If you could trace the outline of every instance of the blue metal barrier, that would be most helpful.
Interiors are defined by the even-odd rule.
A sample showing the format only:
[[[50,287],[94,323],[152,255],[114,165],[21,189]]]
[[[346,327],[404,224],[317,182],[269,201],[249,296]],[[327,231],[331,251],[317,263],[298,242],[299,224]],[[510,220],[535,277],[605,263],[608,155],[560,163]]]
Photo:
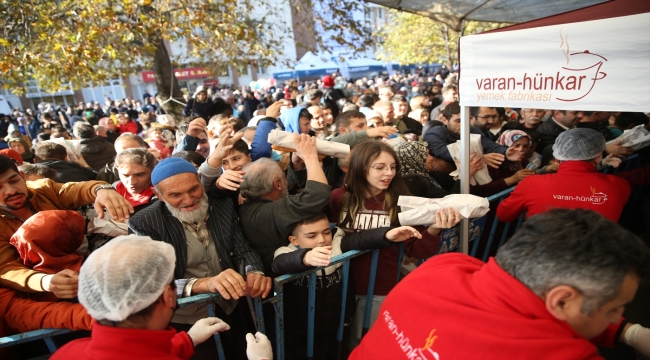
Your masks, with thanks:
[[[490,203],[490,212],[482,218],[473,220],[482,231],[482,236],[475,237],[471,248],[470,255],[484,261],[488,260],[489,256],[504,244],[508,237],[521,226],[527,214],[523,214],[516,220],[509,223],[500,222],[496,214],[496,208],[514,189],[514,187],[487,198]],[[319,267],[300,274],[291,274],[280,276],[274,279],[275,289],[275,296],[263,302],[273,304],[276,317],[275,325],[276,331],[276,355],[278,360],[284,360],[285,356],[284,326],[284,296],[283,285],[307,275],[309,282],[307,344],[307,357],[312,358],[314,350],[315,296],[317,272],[326,267]],[[341,311],[336,337],[338,344],[338,353],[340,358],[343,346],[343,332],[346,306],[350,306],[347,302],[350,266],[351,259],[372,251],[372,258],[362,334],[366,333],[370,326],[370,317],[378,262],[379,250],[372,250],[360,251],[354,250],[334,257],[328,267],[342,262],[342,278]],[[57,347],[52,337],[72,332],[68,329],[42,329],[0,338],[0,348],[6,347],[41,339],[45,340],[50,352],[56,351]],[[634,169],[642,164],[642,158],[635,154],[627,159],[616,169],[610,167],[603,169],[603,172],[613,174]],[[217,293],[198,295],[177,300],[180,307],[205,302],[213,302],[221,296]],[[265,333],[265,327],[262,309],[262,302],[258,297],[254,302],[254,308],[259,332]],[[401,265],[404,254],[403,244],[400,244],[398,259],[398,269],[397,280],[401,279]],[[225,360],[222,346],[218,333],[215,337],[219,351],[220,360]],[[440,253],[448,251],[458,251],[458,247],[452,245],[452,239],[444,250],[442,241]],[[457,235],[453,229],[448,229],[441,235],[444,242],[445,236],[452,238]],[[500,237],[495,251],[492,248],[496,237]],[[209,307],[210,316],[214,316],[213,308]],[[479,255],[481,246],[485,246],[483,250]],[[491,222],[487,221],[492,218]]]

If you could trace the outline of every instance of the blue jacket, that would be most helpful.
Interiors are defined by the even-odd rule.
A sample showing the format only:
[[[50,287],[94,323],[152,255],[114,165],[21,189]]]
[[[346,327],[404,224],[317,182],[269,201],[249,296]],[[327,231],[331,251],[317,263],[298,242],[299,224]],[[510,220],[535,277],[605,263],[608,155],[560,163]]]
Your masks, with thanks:
[[[430,127],[423,136],[423,140],[427,142],[429,152],[431,155],[444,160],[453,164],[455,164],[447,148],[449,144],[455,143],[458,139],[453,136],[449,131],[447,126],[442,126]],[[470,133],[475,134],[480,134],[484,154],[491,153],[499,153],[505,155],[507,147],[499,145],[487,138],[478,128],[470,127]]]
[[[268,141],[268,134],[274,129],[278,128],[285,131],[290,132],[300,133],[299,115],[302,108],[290,108],[279,116],[279,121],[275,119],[267,117],[259,121],[257,129],[253,140],[251,144],[251,157],[252,161],[265,157],[270,158],[272,154],[271,144]]]

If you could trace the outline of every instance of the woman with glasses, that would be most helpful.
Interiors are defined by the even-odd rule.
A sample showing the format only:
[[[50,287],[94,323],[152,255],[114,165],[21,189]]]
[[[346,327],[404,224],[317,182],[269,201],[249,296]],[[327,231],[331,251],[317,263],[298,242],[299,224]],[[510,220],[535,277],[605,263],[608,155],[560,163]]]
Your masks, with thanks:
[[[344,186],[333,191],[330,202],[334,222],[341,228],[348,233],[381,227],[399,227],[397,202],[400,195],[410,195],[400,173],[401,165],[395,152],[387,143],[370,139],[357,143],[350,154],[349,168],[344,180]],[[426,227],[415,227],[423,234],[421,239],[413,238],[404,242],[404,248],[407,255],[420,259],[431,257],[437,253],[442,229],[452,227],[460,221],[460,213],[451,209],[445,209],[436,213],[436,223]],[[376,320],[381,303],[390,290],[397,284],[399,248],[395,246],[380,249],[379,260],[373,298],[370,325]],[[357,309],[352,325],[351,347],[357,346],[361,335],[370,272],[371,252],[353,259],[351,263],[357,301]]]

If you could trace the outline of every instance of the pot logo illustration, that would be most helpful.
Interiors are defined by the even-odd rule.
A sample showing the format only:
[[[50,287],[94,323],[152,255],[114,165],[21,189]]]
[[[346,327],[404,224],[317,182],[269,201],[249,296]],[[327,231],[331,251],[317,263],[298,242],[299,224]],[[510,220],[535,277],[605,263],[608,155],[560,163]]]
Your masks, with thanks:
[[[604,57],[586,50],[579,52],[571,53],[567,35],[563,37],[562,30],[560,30],[561,43],[560,47],[562,48],[567,61],[565,66],[561,68],[566,71],[567,83],[566,89],[569,90],[569,81],[574,83],[573,89],[578,91],[556,98],[561,101],[576,101],[581,99],[588,95],[593,89],[597,81],[604,79],[608,75],[604,72],[600,71],[604,63],[608,60]],[[576,79],[579,85],[576,89],[575,84]]]
[[[596,204],[599,205],[604,203],[607,199],[607,195],[601,192],[596,192],[596,191],[595,187],[590,187],[590,189],[592,193],[592,195],[590,199],[592,203],[592,204]]]

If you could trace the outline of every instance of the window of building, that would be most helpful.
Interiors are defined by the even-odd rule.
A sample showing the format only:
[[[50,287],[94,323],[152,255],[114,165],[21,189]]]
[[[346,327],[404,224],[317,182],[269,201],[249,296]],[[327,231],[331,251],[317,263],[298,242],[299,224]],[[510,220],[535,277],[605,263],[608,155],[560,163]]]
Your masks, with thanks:
[[[238,65],[238,75],[240,76],[244,76],[248,75],[248,64],[244,63]]]

